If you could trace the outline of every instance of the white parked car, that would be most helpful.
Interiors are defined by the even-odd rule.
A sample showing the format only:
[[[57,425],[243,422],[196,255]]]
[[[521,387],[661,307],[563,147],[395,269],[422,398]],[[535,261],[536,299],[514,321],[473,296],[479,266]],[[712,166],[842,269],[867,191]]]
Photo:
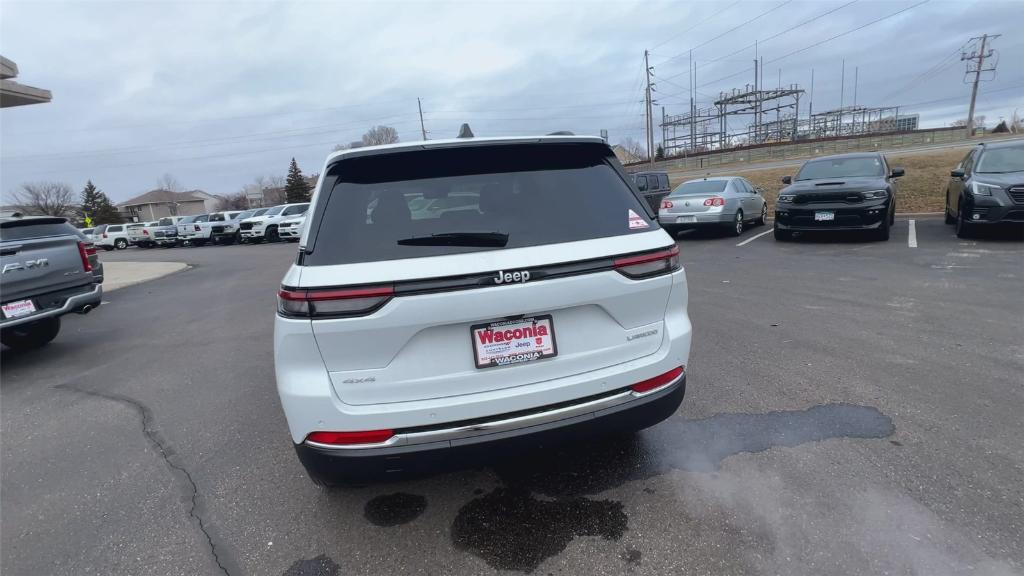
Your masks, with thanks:
[[[281,221],[278,225],[278,234],[281,239],[297,242],[301,236],[305,219],[305,214],[287,218]]]
[[[261,215],[248,218],[242,221],[240,225],[240,233],[242,238],[255,242],[259,242],[265,239],[269,242],[275,242],[279,240],[278,225],[289,217],[304,214],[309,207],[309,203],[282,204],[271,208]]]
[[[149,222],[140,222],[129,225],[128,232],[128,239],[130,244],[142,247],[151,247],[150,236],[147,231],[148,227],[156,226],[159,223],[156,221]]]
[[[188,232],[188,238],[193,244],[202,245],[207,242],[218,243],[232,243],[238,239],[239,225],[238,217],[243,211],[226,211],[213,213],[196,218],[190,225]]]
[[[124,224],[108,224],[100,234],[94,237],[94,244],[108,251],[116,249],[123,250],[129,246],[128,227]]]
[[[499,139],[469,138],[395,144],[342,151],[329,155],[303,231],[297,259],[282,280],[275,323],[274,347],[277,388],[298,456],[315,482],[328,484],[396,477],[434,465],[440,459],[459,462],[482,450],[493,455],[586,434],[590,442],[613,431],[644,429],[672,415],[683,400],[691,338],[686,279],[674,240],[660,228],[652,210],[628,183],[628,177],[606,143],[596,137],[548,136]]]

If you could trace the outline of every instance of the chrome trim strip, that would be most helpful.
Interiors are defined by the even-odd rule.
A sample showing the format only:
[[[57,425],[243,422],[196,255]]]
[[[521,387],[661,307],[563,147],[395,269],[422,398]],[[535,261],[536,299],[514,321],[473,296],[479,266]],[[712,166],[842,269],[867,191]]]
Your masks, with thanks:
[[[642,393],[625,390],[620,393],[587,402],[518,417],[500,419],[468,425],[421,432],[398,434],[383,442],[352,445],[330,445],[307,441],[303,442],[308,446],[332,450],[357,450],[432,443],[449,441],[500,432],[522,429],[589,414],[662,393],[678,384],[685,375],[685,370],[677,378],[658,388]]]

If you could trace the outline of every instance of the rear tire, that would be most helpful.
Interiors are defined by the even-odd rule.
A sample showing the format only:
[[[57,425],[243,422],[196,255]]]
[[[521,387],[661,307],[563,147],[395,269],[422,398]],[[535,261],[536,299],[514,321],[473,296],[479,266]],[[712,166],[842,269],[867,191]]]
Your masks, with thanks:
[[[735,236],[740,236],[744,230],[744,225],[743,214],[742,210],[737,210],[735,217],[730,227],[729,231],[730,235]]]
[[[5,329],[0,334],[0,342],[13,349],[27,350],[41,347],[53,340],[59,333],[61,323],[59,317],[50,317]]]
[[[767,212],[767,204],[765,203],[762,208],[760,216],[755,223],[759,226],[762,226],[766,224]]]
[[[128,244],[127,240],[123,238],[120,238],[115,241],[115,248],[118,250],[123,250],[127,248]]]
[[[790,241],[792,238],[792,232],[788,230],[784,230],[780,229],[777,226],[773,228],[773,236],[776,241]]]

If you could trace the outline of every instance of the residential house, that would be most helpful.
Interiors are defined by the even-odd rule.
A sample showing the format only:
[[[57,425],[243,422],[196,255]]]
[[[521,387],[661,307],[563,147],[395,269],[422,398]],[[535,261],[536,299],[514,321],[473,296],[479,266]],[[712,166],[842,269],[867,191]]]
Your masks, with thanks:
[[[198,190],[179,192],[157,189],[117,204],[118,211],[122,214],[126,221],[150,221],[169,216],[182,216],[202,214],[215,211],[221,197]]]
[[[278,205],[286,202],[286,194],[283,186],[279,187],[267,187],[260,189],[254,187],[247,187],[245,191],[247,199],[251,208],[255,208]],[[314,174],[305,178],[311,194],[314,191],[318,183],[319,175]]]
[[[613,152],[620,162],[621,164],[626,165],[640,162],[642,159],[620,145],[617,144],[612,147]]]

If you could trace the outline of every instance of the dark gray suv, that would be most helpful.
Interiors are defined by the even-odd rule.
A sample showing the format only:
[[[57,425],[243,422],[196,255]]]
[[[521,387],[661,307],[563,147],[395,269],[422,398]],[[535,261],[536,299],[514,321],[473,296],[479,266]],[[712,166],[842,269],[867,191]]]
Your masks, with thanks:
[[[1005,223],[1024,223],[1024,139],[1004,142],[981,144],[971,150],[951,172],[946,192],[945,215],[947,225],[956,223],[956,235],[961,238],[968,238],[982,226]]]

